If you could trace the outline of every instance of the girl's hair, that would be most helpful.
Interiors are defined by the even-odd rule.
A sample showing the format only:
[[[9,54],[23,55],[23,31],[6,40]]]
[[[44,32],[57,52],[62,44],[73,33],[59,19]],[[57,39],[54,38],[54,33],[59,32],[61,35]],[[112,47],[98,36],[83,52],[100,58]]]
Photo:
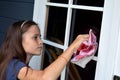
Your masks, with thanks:
[[[22,34],[26,32],[32,25],[37,25],[34,21],[30,20],[29,21],[23,20],[19,21],[18,21],[12,24],[9,28],[3,41],[0,51],[0,80],[5,80],[7,67],[10,61],[14,58],[19,59],[21,61],[25,63],[26,61],[26,53],[24,49],[23,50],[22,41]]]

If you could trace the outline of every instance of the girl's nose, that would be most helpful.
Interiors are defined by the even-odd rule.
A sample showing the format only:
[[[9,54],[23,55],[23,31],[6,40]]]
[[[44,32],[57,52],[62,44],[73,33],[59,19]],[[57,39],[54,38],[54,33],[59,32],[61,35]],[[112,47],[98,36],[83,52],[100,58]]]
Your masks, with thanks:
[[[39,38],[38,43],[41,44],[43,43],[41,39],[42,38]]]

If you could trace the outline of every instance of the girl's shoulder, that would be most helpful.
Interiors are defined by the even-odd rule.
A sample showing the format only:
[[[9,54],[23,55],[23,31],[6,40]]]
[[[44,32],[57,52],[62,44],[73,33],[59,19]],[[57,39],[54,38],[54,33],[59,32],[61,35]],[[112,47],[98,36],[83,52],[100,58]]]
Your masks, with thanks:
[[[21,68],[25,67],[26,65],[26,64],[18,59],[12,59],[8,65],[8,67],[6,73],[6,80],[17,80],[17,76]]]

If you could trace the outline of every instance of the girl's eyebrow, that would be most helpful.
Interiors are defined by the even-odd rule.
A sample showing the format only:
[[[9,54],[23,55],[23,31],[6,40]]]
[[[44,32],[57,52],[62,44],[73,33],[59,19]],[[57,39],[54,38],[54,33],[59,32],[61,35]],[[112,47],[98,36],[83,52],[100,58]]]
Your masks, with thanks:
[[[41,34],[33,34],[36,36],[40,36],[41,38]]]

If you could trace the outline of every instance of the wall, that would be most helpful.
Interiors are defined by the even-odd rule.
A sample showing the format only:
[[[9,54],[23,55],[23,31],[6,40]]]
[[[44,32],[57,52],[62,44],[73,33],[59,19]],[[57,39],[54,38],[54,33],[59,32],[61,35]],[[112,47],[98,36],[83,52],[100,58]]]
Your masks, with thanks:
[[[15,21],[18,20],[28,19],[32,19],[33,17],[33,12],[34,4],[34,0],[0,0],[0,47],[2,42],[2,41],[4,37],[5,33],[7,30],[10,24]]]

